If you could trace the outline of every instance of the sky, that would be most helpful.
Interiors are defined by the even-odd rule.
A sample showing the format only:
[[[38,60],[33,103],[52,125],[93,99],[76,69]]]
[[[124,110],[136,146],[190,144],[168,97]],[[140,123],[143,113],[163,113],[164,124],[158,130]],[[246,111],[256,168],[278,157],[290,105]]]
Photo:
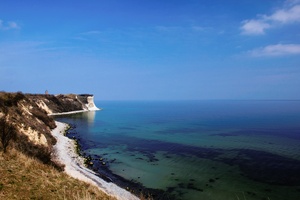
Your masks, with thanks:
[[[42,0],[0,0],[0,91],[32,93],[44,93],[47,89],[51,94],[70,93],[93,93],[96,100],[184,100],[229,99],[300,99],[300,0],[153,0]]]

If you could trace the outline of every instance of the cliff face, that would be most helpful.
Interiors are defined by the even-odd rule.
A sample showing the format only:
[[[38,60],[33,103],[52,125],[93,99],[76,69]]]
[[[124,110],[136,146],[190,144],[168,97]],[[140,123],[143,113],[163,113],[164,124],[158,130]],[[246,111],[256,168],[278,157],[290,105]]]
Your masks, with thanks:
[[[92,95],[77,95],[73,94],[63,95],[55,95],[29,94],[0,92],[0,118],[5,118],[6,122],[12,125],[15,129],[17,133],[17,137],[15,140],[14,144],[16,148],[26,152],[31,155],[42,154],[36,156],[42,159],[50,159],[50,154],[53,146],[56,142],[55,138],[51,134],[51,130],[56,127],[54,120],[49,114],[66,112],[84,110],[91,110],[97,108],[94,104]],[[49,156],[49,158],[45,157]]]
[[[83,109],[92,111],[97,110],[99,110],[96,106],[94,102],[94,96],[89,94],[80,94],[82,95],[78,95],[77,98],[83,105]]]
[[[43,95],[37,94],[39,95],[28,94],[26,96],[36,102],[37,106],[42,109],[46,111],[48,115],[49,114],[68,112],[75,111],[84,110],[88,111],[89,110],[100,110],[94,105],[93,96],[94,95],[77,95],[73,94],[61,95],[63,94],[57,95]]]

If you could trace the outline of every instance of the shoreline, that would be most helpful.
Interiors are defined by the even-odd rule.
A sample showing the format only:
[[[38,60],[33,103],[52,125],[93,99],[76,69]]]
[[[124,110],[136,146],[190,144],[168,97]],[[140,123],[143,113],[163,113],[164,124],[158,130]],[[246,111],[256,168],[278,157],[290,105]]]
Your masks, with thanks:
[[[52,135],[57,139],[57,143],[54,146],[54,161],[58,162],[65,165],[64,171],[70,176],[72,177],[91,184],[96,186],[102,191],[109,195],[121,200],[138,200],[139,198],[122,188],[113,183],[109,183],[105,181],[96,175],[96,173],[89,169],[84,166],[83,162],[83,158],[76,154],[75,146],[75,142],[67,137],[63,135],[68,125],[61,122],[55,121],[57,127],[52,130]],[[77,111],[74,112],[78,113]]]
[[[78,111],[73,111],[58,113],[51,113],[47,115],[49,116],[55,116],[66,115],[80,113],[87,112],[90,110],[76,110]]]
[[[98,107],[97,109],[87,110],[83,110],[71,111],[67,112],[55,113],[51,113],[47,115],[49,116],[54,116],[67,115],[80,113],[93,111],[97,111],[101,110],[101,108],[99,109]]]

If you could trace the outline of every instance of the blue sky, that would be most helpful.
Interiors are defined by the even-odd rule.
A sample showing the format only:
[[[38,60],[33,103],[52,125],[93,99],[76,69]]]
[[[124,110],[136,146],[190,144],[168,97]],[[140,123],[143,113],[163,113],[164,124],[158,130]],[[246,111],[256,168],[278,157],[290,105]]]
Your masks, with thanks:
[[[0,90],[12,92],[19,91],[34,93],[43,93],[47,89],[51,93],[94,93],[97,100],[181,100],[204,99],[300,99],[300,0],[209,0],[92,0],[88,1],[78,0],[50,1],[26,0],[0,0]]]

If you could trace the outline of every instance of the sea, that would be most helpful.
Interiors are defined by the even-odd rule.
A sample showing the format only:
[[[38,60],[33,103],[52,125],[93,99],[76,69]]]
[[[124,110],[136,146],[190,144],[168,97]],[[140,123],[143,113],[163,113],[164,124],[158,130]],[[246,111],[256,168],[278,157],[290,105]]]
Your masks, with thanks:
[[[106,181],[115,183],[121,187],[147,199],[218,200],[295,200],[300,199],[300,101],[242,100],[203,100],[199,101],[96,101],[96,106],[103,108],[99,111],[82,113],[57,117],[58,121],[66,122],[72,126],[67,136],[77,141],[81,155],[87,158],[87,165]]]

